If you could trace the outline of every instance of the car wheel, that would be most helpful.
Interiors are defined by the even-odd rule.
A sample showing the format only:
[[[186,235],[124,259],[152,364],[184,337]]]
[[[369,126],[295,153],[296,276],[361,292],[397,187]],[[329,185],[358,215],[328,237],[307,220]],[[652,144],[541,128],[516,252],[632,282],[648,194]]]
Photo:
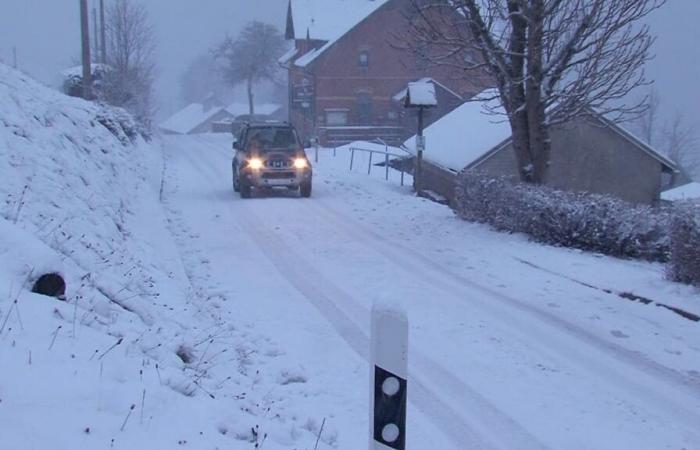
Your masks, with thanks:
[[[233,189],[235,192],[239,192],[239,185],[238,180],[234,171],[233,178]]]
[[[301,197],[308,198],[311,196],[312,189],[312,185],[311,181],[301,184],[300,189],[300,193]]]

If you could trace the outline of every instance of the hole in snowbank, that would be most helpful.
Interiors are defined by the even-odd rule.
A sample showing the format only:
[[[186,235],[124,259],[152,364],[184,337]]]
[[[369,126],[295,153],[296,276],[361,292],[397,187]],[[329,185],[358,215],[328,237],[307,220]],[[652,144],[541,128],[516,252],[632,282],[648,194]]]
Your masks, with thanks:
[[[31,291],[38,294],[57,298],[58,299],[64,301],[66,300],[65,294],[66,290],[66,285],[65,281],[61,275],[57,273],[49,273],[40,276],[36,281]]]
[[[180,345],[176,351],[176,355],[180,358],[183,363],[187,364],[191,364],[195,359],[195,355],[193,349],[184,345]]]

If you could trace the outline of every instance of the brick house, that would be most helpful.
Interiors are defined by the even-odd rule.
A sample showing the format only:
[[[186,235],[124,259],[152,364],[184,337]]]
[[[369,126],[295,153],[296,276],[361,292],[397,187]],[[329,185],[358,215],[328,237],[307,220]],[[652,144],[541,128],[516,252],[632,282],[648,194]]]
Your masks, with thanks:
[[[678,171],[675,163],[618,125],[593,112],[588,113],[570,121],[554,125],[550,129],[552,149],[551,163],[546,184],[559,189],[612,195],[632,203],[655,204],[659,202],[661,192],[672,186]],[[454,196],[456,175],[464,169],[474,169],[490,175],[518,177],[517,163],[512,144],[510,127],[504,115],[487,114],[480,102],[467,102],[425,129],[426,142],[423,186],[445,197],[451,202]],[[404,142],[409,151],[415,148],[415,136]],[[490,107],[488,111],[505,114],[502,109]],[[494,97],[492,92],[481,97],[487,98]]]
[[[408,31],[412,11],[411,0],[289,0],[287,12],[286,38],[294,43],[293,48],[279,60],[288,71],[290,120],[305,138],[319,136],[323,144],[336,145],[352,141],[380,138],[396,145],[415,132],[415,119],[403,107],[401,93],[411,81],[428,78],[435,83],[440,106],[431,112],[428,123],[444,115],[485,86],[486,77],[476,74],[467,78],[462,71],[446,67],[431,67],[413,51],[396,44],[397,36]]]

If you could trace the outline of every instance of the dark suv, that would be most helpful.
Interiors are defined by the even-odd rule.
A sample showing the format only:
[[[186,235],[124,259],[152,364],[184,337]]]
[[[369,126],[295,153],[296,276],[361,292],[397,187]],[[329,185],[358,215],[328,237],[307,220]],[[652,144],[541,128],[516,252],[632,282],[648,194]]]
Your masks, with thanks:
[[[253,188],[268,188],[283,187],[291,190],[298,189],[302,197],[310,197],[312,185],[312,167],[299,140],[297,133],[293,126],[287,123],[252,123],[243,125],[239,133],[238,140],[233,143],[235,154],[232,161],[233,187],[236,192],[240,192],[241,198],[250,198]]]

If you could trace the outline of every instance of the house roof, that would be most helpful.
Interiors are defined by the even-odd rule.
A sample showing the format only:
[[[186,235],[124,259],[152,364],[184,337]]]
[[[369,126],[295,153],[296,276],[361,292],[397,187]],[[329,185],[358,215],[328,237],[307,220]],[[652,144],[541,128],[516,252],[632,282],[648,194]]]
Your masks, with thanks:
[[[490,150],[509,139],[511,132],[510,125],[506,119],[504,110],[493,103],[484,104],[483,102],[470,101],[465,103],[427,127],[423,133],[426,139],[426,147],[424,153],[424,158],[440,166],[457,172],[470,165]],[[415,153],[416,139],[414,135],[404,143],[409,152]],[[496,95],[497,91],[493,89],[482,91],[477,98],[490,98]],[[493,112],[486,108],[493,108]]]
[[[255,105],[255,115],[270,115],[278,112],[281,108],[280,104],[270,103],[265,103],[263,104]],[[249,114],[249,103],[233,103],[226,107],[226,111],[234,116]]]
[[[700,199],[700,183],[696,182],[691,182],[681,186],[662,192],[660,196],[662,200],[671,201],[676,201]]]
[[[164,130],[180,134],[187,134],[191,132],[201,125],[215,116],[224,109],[220,107],[214,107],[206,111],[201,103],[192,103],[176,113],[164,122],[160,124],[160,128]]]
[[[476,95],[473,99],[494,99],[487,101],[468,101],[429,126],[423,131],[426,138],[426,147],[424,158],[444,168],[457,172],[467,167],[474,166],[502,148],[511,141],[511,130],[504,108],[500,105],[497,89],[488,89]],[[677,166],[674,162],[643,142],[631,133],[598,113],[589,112],[611,130],[624,138],[642,151],[658,161],[667,168],[675,171]],[[415,153],[415,136],[407,140],[404,144],[411,152]]]
[[[295,65],[302,67],[307,65],[323,53],[348,32],[370,15],[389,0],[290,0],[289,9],[290,19],[289,23],[292,28],[294,39],[307,39],[326,41],[321,47],[308,52],[295,61]]]

